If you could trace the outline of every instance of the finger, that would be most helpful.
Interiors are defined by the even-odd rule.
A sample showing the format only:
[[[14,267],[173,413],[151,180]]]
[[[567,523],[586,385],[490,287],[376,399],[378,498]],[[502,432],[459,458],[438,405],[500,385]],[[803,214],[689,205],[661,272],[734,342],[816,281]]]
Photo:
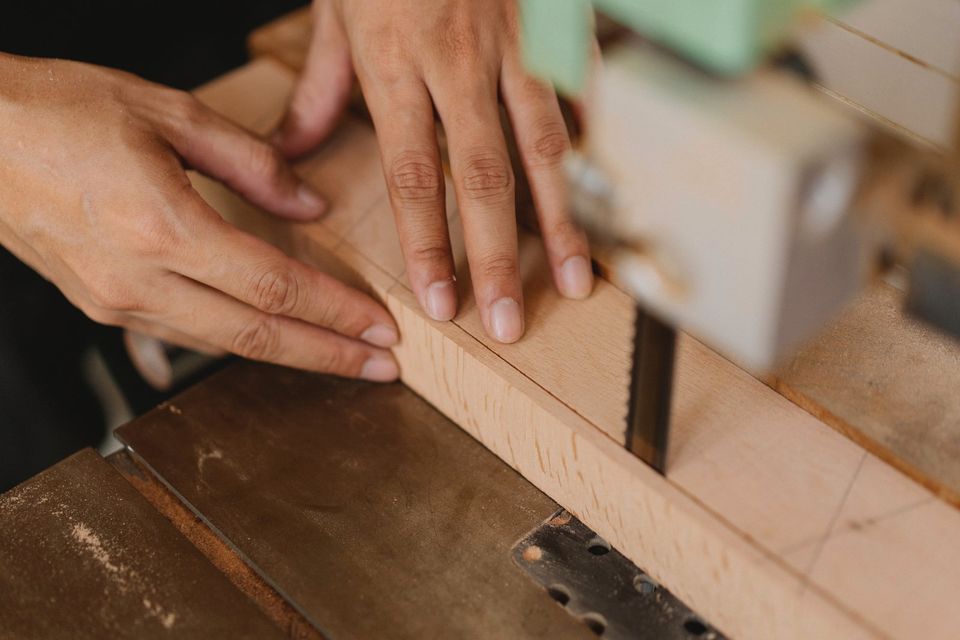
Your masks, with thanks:
[[[523,333],[523,304],[517,252],[517,232],[514,201],[514,179],[499,118],[495,81],[486,82],[473,76],[467,86],[452,87],[433,95],[446,131],[452,174],[463,227],[467,254],[475,294],[483,323],[489,335],[501,342],[510,343],[519,339]]]
[[[220,357],[226,354],[224,350],[207,343],[198,340],[188,335],[148,320],[137,317],[132,317],[123,323],[130,336],[125,335],[125,339],[128,343],[128,350],[130,350],[129,344],[135,344],[139,341],[136,335],[140,334],[161,340],[165,343],[181,347],[193,351],[214,357]]]
[[[293,157],[301,155],[317,145],[328,135],[335,125],[349,98],[352,81],[352,65],[348,41],[337,16],[330,8],[330,2],[322,0],[315,4],[315,28],[302,74],[295,90],[286,115],[273,141],[287,157]]]
[[[397,328],[388,311],[370,297],[330,276],[287,256],[271,245],[234,227],[220,218],[198,196],[182,206],[195,208],[197,215],[192,216],[198,226],[191,235],[199,240],[188,244],[180,253],[176,263],[168,268],[224,293],[265,313],[293,318],[381,347],[393,346],[400,340]]]
[[[568,187],[563,165],[564,159],[571,145],[556,95],[551,87],[525,73],[519,59],[507,59],[501,77],[502,94],[515,134],[519,151],[532,193],[539,224],[556,285],[561,294],[569,298],[580,299],[588,297],[593,287],[593,277],[590,260],[588,240],[584,232],[574,223],[568,205]]]
[[[311,187],[297,176],[280,152],[273,146],[220,116],[197,101],[190,117],[166,128],[168,141],[187,163],[201,172],[222,181],[254,204],[277,215],[300,221],[314,220],[326,211],[326,203]]]
[[[456,290],[454,282],[455,269],[450,245],[445,208],[444,178],[437,144],[432,104],[426,89],[419,81],[383,90],[373,83],[368,94],[368,103],[377,131],[385,177],[411,286],[423,309],[435,320],[446,321],[455,317],[457,307]]]
[[[141,376],[153,387],[158,390],[168,390],[174,385],[175,373],[167,345],[172,344],[218,358],[224,356],[225,352],[154,323],[137,320],[132,323],[138,325],[138,330],[127,329],[123,333],[123,340],[129,359]]]
[[[235,299],[185,278],[180,278],[179,282],[171,288],[166,312],[153,316],[151,320],[242,357],[318,372],[385,382],[395,380],[399,372],[396,362],[389,351],[292,318],[265,313]]]

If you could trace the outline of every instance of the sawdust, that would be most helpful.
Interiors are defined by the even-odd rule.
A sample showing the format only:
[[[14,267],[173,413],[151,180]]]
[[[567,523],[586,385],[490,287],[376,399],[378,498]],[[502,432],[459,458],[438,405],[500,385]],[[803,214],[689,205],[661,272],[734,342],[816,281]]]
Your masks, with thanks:
[[[531,545],[524,549],[522,553],[522,556],[525,561],[529,563],[541,560],[543,556],[543,551],[538,545]]]
[[[153,590],[147,586],[136,572],[113,558],[100,536],[96,533],[84,522],[73,523],[71,530],[71,536],[100,566],[112,582],[123,595],[132,590],[141,594],[141,601],[146,611],[148,616],[156,620],[167,630],[172,629],[177,619],[176,613],[169,611],[159,603],[149,598],[146,594]]]
[[[219,449],[214,447],[207,451],[199,451],[197,458],[197,469],[198,475],[203,475],[205,465],[208,460],[223,460],[223,452]]]
[[[149,599],[145,597],[141,600],[144,606],[150,614],[158,620],[165,629],[172,629],[177,617],[175,613],[166,611],[162,606],[149,600]]]
[[[111,577],[124,594],[127,589],[127,582],[126,578],[127,568],[123,565],[119,565],[115,563],[105,548],[99,536],[95,533],[85,524],[81,522],[73,525],[71,532],[72,536],[101,566]]]

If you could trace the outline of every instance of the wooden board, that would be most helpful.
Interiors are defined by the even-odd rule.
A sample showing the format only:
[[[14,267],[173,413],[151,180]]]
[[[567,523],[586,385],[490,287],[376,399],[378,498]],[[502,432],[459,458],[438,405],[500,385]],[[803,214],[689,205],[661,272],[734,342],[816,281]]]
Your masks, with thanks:
[[[0,614],[0,638],[161,638],[176,637],[285,638],[284,634],[245,597],[93,450],[84,450],[0,496]]]
[[[800,49],[816,70],[820,86],[843,103],[849,105],[881,125],[942,149],[952,149],[959,129],[956,116],[960,103],[960,53],[955,45],[957,38],[952,35],[960,31],[960,5],[950,0],[874,0],[865,2],[840,21],[827,21],[801,30],[798,39]]]
[[[848,311],[840,322],[825,332],[770,381],[772,385],[790,399],[960,507],[960,430],[956,419],[960,412],[956,376],[941,373],[960,360],[960,343],[942,339],[905,318],[896,297],[870,293]],[[922,126],[909,124],[935,122],[922,110],[946,106],[953,87],[960,79],[960,39],[949,35],[960,30],[960,4],[952,0],[920,0],[907,6],[906,0],[871,0],[808,33],[809,38],[828,41],[816,58],[830,69],[830,86],[849,100],[870,75],[898,90],[882,90],[871,84],[869,104],[881,101],[879,110],[919,137]],[[255,31],[250,38],[253,53],[274,56],[292,69],[301,69],[310,26],[309,10],[292,13]],[[607,429],[623,415],[624,408],[602,390],[576,409],[617,438],[617,429]],[[347,240],[355,242],[371,241],[371,234],[392,234],[388,211],[365,217]],[[389,236],[375,243],[386,248],[380,263],[395,277],[403,273],[402,257]],[[536,359],[551,339],[575,349],[587,347],[555,335],[543,340],[539,332],[529,337],[528,358]],[[901,374],[884,373],[883,394],[877,392],[874,366],[882,364],[885,371],[896,370]],[[546,272],[527,266],[528,276],[538,289]],[[627,364],[620,360],[610,363],[611,374],[617,377]],[[561,334],[573,320],[565,317],[553,323]],[[902,89],[931,82],[936,86],[934,91]],[[893,100],[903,100],[903,117],[898,118]],[[550,317],[559,310],[552,307],[543,309],[543,316]],[[621,335],[601,326],[598,335]],[[566,396],[562,383],[555,384],[560,397]],[[960,102],[958,98],[956,123],[960,123]],[[563,376],[551,370],[541,376]],[[844,356],[823,356],[840,351]],[[898,358],[888,357],[895,349]],[[885,402],[874,401],[881,394]]]
[[[203,192],[240,226],[274,230],[292,253],[360,283],[382,298],[397,318],[404,339],[397,352],[404,382],[554,499],[574,513],[731,636],[749,638],[953,637],[960,615],[950,601],[960,588],[960,514],[786,399],[692,340],[682,340],[669,476],[659,476],[623,449],[621,416],[626,396],[626,366],[632,305],[627,297],[602,280],[590,300],[566,301],[528,275],[529,335],[515,345],[499,345],[486,340],[469,299],[453,323],[434,323],[421,313],[397,266],[385,266],[397,250],[383,180],[360,181],[378,165],[371,131],[353,120],[332,148],[323,149],[302,167],[320,191],[335,191],[343,201],[372,202],[366,210],[335,206],[329,218],[313,225],[292,226],[271,221],[207,181]],[[263,97],[265,85],[275,90],[283,77],[291,90],[293,77],[276,63],[263,60],[199,92],[201,98],[240,122],[265,130],[281,117],[286,96],[279,92],[271,109],[219,98],[238,91]],[[523,236],[523,263],[536,275],[536,241]],[[373,216],[383,233],[374,239],[353,233]],[[334,174],[358,177],[340,182],[326,182]],[[890,581],[890,565],[907,574]]]
[[[304,65],[313,29],[311,11],[310,7],[304,7],[276,19],[254,30],[247,39],[247,47],[252,57],[270,56],[293,70],[301,70]]]
[[[866,292],[833,324],[791,358],[790,362],[780,370],[773,381],[775,388],[818,417],[955,504],[960,506],[960,346],[955,339],[940,334],[934,329],[904,316],[901,309],[904,296],[890,285],[880,284]]]

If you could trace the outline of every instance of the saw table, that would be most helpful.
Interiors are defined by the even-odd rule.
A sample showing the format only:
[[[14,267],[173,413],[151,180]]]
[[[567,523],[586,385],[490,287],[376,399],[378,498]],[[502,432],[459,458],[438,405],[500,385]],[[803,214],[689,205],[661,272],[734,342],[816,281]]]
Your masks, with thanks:
[[[104,461],[94,451],[82,451],[0,498],[0,592],[0,637],[154,637],[435,638],[719,638],[704,622],[510,468],[401,384],[382,386],[239,362],[117,431],[127,448]]]

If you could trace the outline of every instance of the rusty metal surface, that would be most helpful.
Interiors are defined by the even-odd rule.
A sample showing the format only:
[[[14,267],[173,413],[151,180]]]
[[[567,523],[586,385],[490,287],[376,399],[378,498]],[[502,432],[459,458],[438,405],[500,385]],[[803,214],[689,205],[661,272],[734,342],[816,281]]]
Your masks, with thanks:
[[[592,638],[594,634],[555,603],[548,594],[513,565],[510,554],[512,544],[556,510],[558,506],[405,387],[340,380],[251,363],[238,363],[118,431],[119,438],[237,550],[239,554],[325,635],[335,640],[358,638]]]
[[[270,585],[241,559],[230,546],[215,533],[151,472],[136,462],[125,448],[106,457],[107,461],[163,516],[218,570],[229,580],[234,587],[252,602],[289,638],[296,640],[327,640]]]
[[[0,638],[168,638],[283,638],[283,634],[93,450],[83,450],[0,497]]]
[[[513,551],[514,562],[525,571],[571,614],[585,621],[599,635],[608,640],[689,640],[696,637],[705,640],[726,640],[724,636],[712,628],[677,598],[656,582],[569,512],[560,510],[515,545]]]

